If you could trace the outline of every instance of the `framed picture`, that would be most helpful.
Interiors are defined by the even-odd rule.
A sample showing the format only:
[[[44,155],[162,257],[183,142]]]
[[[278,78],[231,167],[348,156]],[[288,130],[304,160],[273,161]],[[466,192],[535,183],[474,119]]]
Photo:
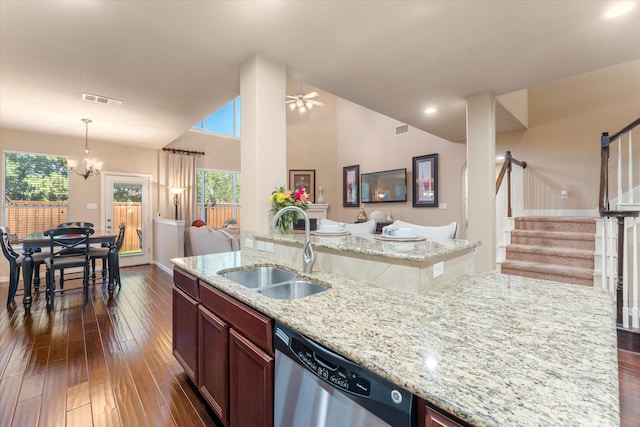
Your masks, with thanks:
[[[438,207],[438,153],[423,156],[413,157],[413,207]]]
[[[343,167],[343,207],[357,207],[360,205],[358,192],[359,188],[359,165],[355,165],[351,166]]]
[[[306,192],[310,195],[309,200],[313,203],[315,203],[315,170],[289,170],[289,189],[295,191],[301,188],[305,188]]]

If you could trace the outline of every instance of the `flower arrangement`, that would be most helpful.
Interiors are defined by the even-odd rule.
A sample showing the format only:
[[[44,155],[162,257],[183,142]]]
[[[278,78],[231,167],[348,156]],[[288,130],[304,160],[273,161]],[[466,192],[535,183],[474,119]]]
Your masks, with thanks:
[[[282,185],[270,194],[269,200],[272,202],[272,206],[271,212],[275,213],[288,206],[296,206],[304,210],[309,208],[308,201],[309,195],[304,188],[297,189],[295,192],[285,189]],[[293,224],[302,219],[302,215],[296,211],[292,211],[290,212],[286,212],[279,218],[279,230],[283,233],[287,233],[291,231]]]

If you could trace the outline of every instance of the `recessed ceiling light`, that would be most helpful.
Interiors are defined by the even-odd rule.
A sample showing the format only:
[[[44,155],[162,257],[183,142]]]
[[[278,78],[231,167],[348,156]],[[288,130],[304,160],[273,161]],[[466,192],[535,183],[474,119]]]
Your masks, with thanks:
[[[430,107],[426,109],[425,109],[424,113],[427,114],[433,114],[438,111],[437,110],[435,107]]]
[[[631,11],[634,6],[634,2],[630,1],[622,1],[624,2],[619,2],[615,4],[606,11],[605,17],[609,19],[618,17],[627,13]]]

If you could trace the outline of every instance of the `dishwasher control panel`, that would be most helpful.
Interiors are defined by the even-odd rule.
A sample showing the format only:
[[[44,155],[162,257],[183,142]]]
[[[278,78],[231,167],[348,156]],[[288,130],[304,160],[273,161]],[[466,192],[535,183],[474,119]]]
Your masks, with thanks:
[[[344,366],[340,366],[334,362],[329,360],[306,346],[300,341],[295,338],[291,338],[290,347],[300,362],[319,377],[336,387],[349,392],[362,396],[369,396],[371,389],[371,384],[369,380],[361,376]]]

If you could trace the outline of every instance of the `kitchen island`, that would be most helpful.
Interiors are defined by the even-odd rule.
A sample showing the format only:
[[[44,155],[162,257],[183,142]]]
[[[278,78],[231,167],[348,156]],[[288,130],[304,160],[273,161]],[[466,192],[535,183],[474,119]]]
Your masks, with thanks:
[[[617,355],[614,305],[609,294],[600,290],[541,280],[495,274],[468,274],[439,287],[420,294],[409,294],[384,288],[368,282],[316,271],[307,278],[331,287],[328,291],[295,300],[277,300],[259,294],[218,274],[222,271],[257,265],[277,265],[300,273],[299,265],[272,261],[255,252],[232,252],[171,260],[176,267],[199,278],[201,285],[218,289],[258,311],[293,328],[309,338],[390,380],[428,402],[471,424],[481,426],[510,425],[586,425],[613,426],[619,424]]]
[[[373,283],[386,288],[409,293],[421,293],[439,286],[474,270],[475,249],[481,242],[451,239],[443,241],[412,239],[405,240],[389,238],[378,235],[339,235],[335,236],[314,234],[311,239],[316,255],[315,269]],[[298,233],[282,234],[278,231],[254,236],[256,250],[263,250],[262,255],[277,262],[282,259],[301,263],[305,235]],[[272,246],[273,251],[266,250],[268,244]]]

